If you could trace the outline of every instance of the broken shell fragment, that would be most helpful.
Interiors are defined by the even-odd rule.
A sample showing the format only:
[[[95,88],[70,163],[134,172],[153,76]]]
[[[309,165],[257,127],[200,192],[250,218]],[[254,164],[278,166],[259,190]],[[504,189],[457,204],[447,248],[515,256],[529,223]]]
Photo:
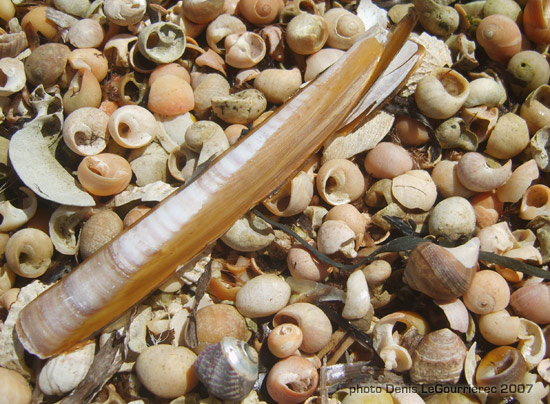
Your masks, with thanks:
[[[37,199],[35,194],[29,189],[25,187],[20,187],[20,190],[27,196],[23,198],[23,206],[20,208],[13,206],[9,200],[0,202],[0,215],[2,216],[2,220],[0,224],[0,231],[4,232],[14,230],[20,227],[29,221],[34,215],[37,209]]]
[[[194,369],[198,378],[212,395],[224,400],[238,401],[243,399],[249,394],[253,387],[258,376],[258,354],[255,349],[250,346],[243,341],[230,337],[226,337],[218,343],[207,346],[196,359],[194,365]]]
[[[370,298],[368,285],[365,277],[362,271],[360,269],[353,272],[348,278],[346,285],[346,298],[344,307],[342,311],[342,317],[348,320],[353,320],[362,318],[366,316],[370,307]]]
[[[349,258],[353,258],[357,256],[357,253],[355,249],[355,240],[356,236],[354,231],[344,222],[340,220],[325,220],[317,232],[317,246],[320,252],[324,254],[329,255],[340,253]]]
[[[246,26],[240,19],[232,15],[224,13],[220,15],[214,20],[208,24],[206,31],[206,39],[209,47],[216,52],[221,54],[224,50],[219,47],[220,44],[228,35],[242,33],[246,32]]]
[[[313,181],[310,175],[301,170],[290,182],[288,182],[282,187],[272,196],[263,202],[264,206],[272,213],[278,216],[286,217],[295,215],[304,211],[310,203],[314,193]]]
[[[221,119],[227,123],[240,124],[249,124],[261,115],[265,110],[267,106],[267,101],[264,95],[259,91],[255,89],[247,89],[228,96],[215,96],[211,98],[211,104],[213,112]]]
[[[509,388],[512,385],[517,385],[521,383],[527,370],[526,364],[522,354],[518,349],[508,346],[502,346],[489,351],[482,359],[478,365],[475,376],[476,385],[483,387],[490,387],[496,390],[496,394],[490,394],[493,396],[498,396],[503,394],[503,387]]]
[[[186,46],[186,40],[185,33],[181,27],[175,24],[167,22],[157,22],[146,27],[139,33],[137,44],[140,53],[148,59],[156,63],[170,63],[180,58],[184,53]]]
[[[88,68],[82,68],[74,75],[69,85],[68,89],[63,96],[63,106],[65,114],[69,114],[79,108],[86,107],[92,107],[96,108],[100,106],[102,98],[102,92],[101,87],[95,75]]]
[[[502,185],[497,190],[498,199],[502,202],[510,202],[515,203],[519,201],[526,192],[532,182],[539,177],[539,170],[535,160],[532,159],[524,163],[514,170],[510,178]]]
[[[241,33],[231,34],[226,37],[224,41],[224,45],[226,50],[225,57],[225,62],[229,65],[241,69],[245,69],[250,68],[258,64],[265,56],[267,48],[265,42],[261,36],[255,33],[248,31]]]
[[[0,86],[0,96],[8,96],[13,94],[22,90],[26,83],[24,64],[19,60],[6,57],[1,59],[0,60],[0,74],[2,79]]]
[[[525,220],[531,220],[538,216],[550,214],[550,189],[548,186],[541,184],[535,184],[528,188],[522,198],[519,217]]]
[[[93,156],[86,156],[79,165],[77,171],[78,179],[84,188],[89,192],[95,195],[102,196],[114,195],[126,189],[132,177],[132,172],[131,167],[127,160],[118,155],[110,153],[103,153]]]
[[[26,228],[16,232],[11,236],[6,245],[5,257],[8,267],[15,273],[20,276],[27,278],[37,278],[46,272],[50,265],[54,250],[53,245],[48,235],[42,231],[34,228]]]
[[[468,152],[462,156],[457,165],[457,175],[462,185],[471,190],[477,192],[483,192],[490,191],[503,185],[511,175],[511,159],[504,165],[498,168],[491,168],[487,163],[483,155],[476,152]]]
[[[104,0],[103,5],[103,10],[109,21],[121,26],[127,26],[137,24],[144,17],[146,10],[146,0]]]
[[[109,116],[98,108],[88,107],[83,107],[77,109],[68,115],[64,123],[62,132],[65,143],[72,151],[81,156],[93,155],[98,154],[104,150],[107,145],[109,137],[107,130],[107,125],[109,120]]]
[[[199,153],[199,158],[196,164],[201,165],[229,148],[229,142],[222,128],[217,123],[210,121],[202,120],[194,123],[188,127],[185,133],[185,146],[194,152]]]

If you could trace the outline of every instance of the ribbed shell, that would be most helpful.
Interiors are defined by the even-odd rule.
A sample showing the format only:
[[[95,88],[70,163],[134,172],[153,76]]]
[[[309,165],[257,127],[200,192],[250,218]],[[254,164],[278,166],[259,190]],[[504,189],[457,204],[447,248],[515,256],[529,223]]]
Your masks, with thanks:
[[[457,383],[463,370],[463,366],[467,351],[464,343],[457,335],[448,328],[444,328],[430,333],[424,337],[414,351],[412,357],[413,363],[410,373],[411,380],[415,383]]]
[[[199,380],[203,383],[210,393],[219,398],[226,400],[238,401],[243,399],[249,394],[253,387],[258,376],[258,355],[256,351],[243,341],[230,337],[225,337],[221,342],[207,346],[197,358],[194,364],[195,370]]]

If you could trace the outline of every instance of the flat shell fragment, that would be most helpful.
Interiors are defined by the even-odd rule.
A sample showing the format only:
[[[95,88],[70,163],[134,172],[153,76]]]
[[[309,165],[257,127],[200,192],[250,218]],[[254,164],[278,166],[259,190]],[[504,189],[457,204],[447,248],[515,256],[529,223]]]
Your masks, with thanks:
[[[30,123],[15,133],[10,140],[9,154],[10,160],[15,170],[23,182],[38,195],[45,199],[61,204],[77,206],[95,206],[95,201],[89,194],[78,187],[75,180],[54,157],[50,151],[46,141],[41,133],[44,126],[43,121]]]
[[[436,186],[428,173],[423,170],[411,170],[403,174],[396,177],[392,180],[392,193],[394,198],[405,207],[411,209],[420,209],[427,212],[433,205],[437,197],[437,191]]]
[[[385,112],[381,111],[362,126],[347,135],[337,137],[325,145],[323,153],[323,163],[329,160],[338,159],[348,159],[355,155],[374,148],[389,132],[394,122],[394,116]]]

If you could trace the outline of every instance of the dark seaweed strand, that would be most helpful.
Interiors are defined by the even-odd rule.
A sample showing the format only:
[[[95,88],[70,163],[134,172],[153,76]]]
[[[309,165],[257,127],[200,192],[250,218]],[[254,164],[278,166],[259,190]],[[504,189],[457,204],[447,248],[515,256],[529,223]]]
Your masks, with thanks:
[[[414,249],[418,244],[432,241],[412,235],[408,235],[397,238],[383,245],[366,257],[354,264],[343,264],[332,259],[323,254],[313,247],[295,232],[284,225],[270,219],[254,208],[252,212],[272,226],[292,236],[317,258],[317,259],[342,270],[354,270],[373,261],[378,254],[389,252],[395,252],[406,251]],[[550,272],[515,259],[480,250],[479,255],[479,259],[506,267],[526,274],[526,275],[539,277],[550,281]]]

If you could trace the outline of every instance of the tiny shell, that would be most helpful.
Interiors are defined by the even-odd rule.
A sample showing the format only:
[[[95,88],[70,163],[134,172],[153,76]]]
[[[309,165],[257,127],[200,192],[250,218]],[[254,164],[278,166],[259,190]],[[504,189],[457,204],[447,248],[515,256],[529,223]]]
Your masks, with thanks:
[[[30,56],[25,59],[25,71],[27,79],[30,83],[35,85],[42,84],[46,87],[53,85],[63,73],[70,53],[70,48],[65,45],[57,43],[47,43],[34,49]]]
[[[426,211],[430,210],[437,198],[437,191],[436,186],[428,172],[423,170],[411,170],[392,179],[392,194],[395,199],[405,207],[411,209],[419,209]]]
[[[231,34],[226,37],[224,41],[224,45],[226,49],[225,60],[228,65],[241,69],[245,69],[250,68],[256,65],[265,57],[266,51],[266,46],[265,42],[261,36],[252,32],[247,31],[242,33]]]
[[[266,247],[274,241],[274,234],[272,228],[265,221],[254,215],[248,214],[237,220],[232,226],[221,238],[222,241],[230,247],[238,251],[256,251]]]
[[[19,276],[30,278],[36,278],[44,274],[49,268],[54,251],[52,242],[47,234],[40,230],[35,228],[24,228],[14,233],[9,239],[6,245],[5,257],[8,267]]]
[[[503,185],[512,174],[511,167],[511,159],[504,165],[497,168],[493,168],[488,165],[483,155],[476,152],[468,152],[462,156],[457,165],[457,175],[462,185],[471,190],[477,192],[483,192],[490,191]]]
[[[9,200],[0,202],[0,215],[2,216],[2,220],[0,223],[0,231],[4,232],[14,230],[26,223],[33,217],[37,209],[37,199],[34,193],[29,189],[25,187],[18,188],[25,194],[21,208],[14,207]]]
[[[125,26],[136,24],[142,19],[146,11],[146,0],[105,0],[103,3],[103,11],[108,19],[118,25]]]
[[[274,328],[269,335],[267,341],[269,349],[273,354],[279,358],[284,358],[289,356],[296,352],[302,343],[303,339],[303,334],[301,330],[297,325],[289,323],[283,323]]]
[[[240,313],[246,317],[254,318],[263,317],[274,314],[286,305],[290,296],[290,287],[283,279],[276,275],[272,274],[263,274],[249,280],[239,291],[236,298],[236,306]]]
[[[323,47],[328,38],[328,23],[320,16],[304,12],[301,12],[290,21],[287,26],[286,37],[287,44],[292,51],[301,55],[309,55],[315,53]]]

